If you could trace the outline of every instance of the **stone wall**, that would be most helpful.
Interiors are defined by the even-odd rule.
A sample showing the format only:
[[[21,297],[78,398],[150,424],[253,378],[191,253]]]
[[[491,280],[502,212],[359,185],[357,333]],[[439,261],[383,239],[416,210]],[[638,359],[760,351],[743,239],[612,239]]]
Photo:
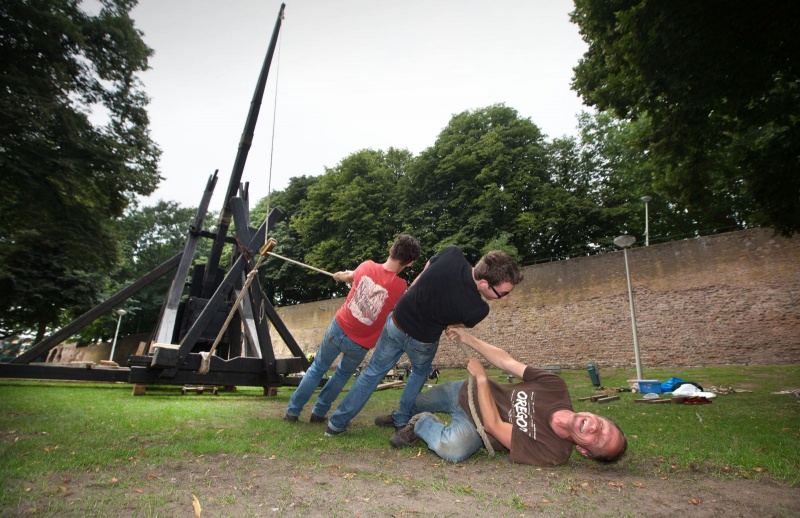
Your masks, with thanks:
[[[718,365],[763,365],[800,363],[800,239],[776,236],[770,229],[754,229],[636,248],[628,252],[642,366],[648,367],[684,367]],[[491,314],[472,331],[476,336],[505,349],[522,362],[538,365],[558,365],[564,368],[585,368],[590,362],[602,367],[632,368],[635,364],[623,251],[524,267],[525,278],[507,301],[491,301]],[[279,308],[280,316],[305,352],[315,352],[323,333],[343,299]],[[443,337],[435,363],[439,367],[462,367],[465,360],[460,349]],[[273,331],[273,342],[277,357],[291,356],[283,343]]]

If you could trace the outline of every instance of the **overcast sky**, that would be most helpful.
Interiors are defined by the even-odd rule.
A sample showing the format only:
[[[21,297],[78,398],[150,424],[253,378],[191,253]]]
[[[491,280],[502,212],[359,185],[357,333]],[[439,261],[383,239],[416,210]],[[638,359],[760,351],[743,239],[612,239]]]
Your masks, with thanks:
[[[576,134],[577,114],[585,108],[570,86],[574,67],[587,48],[567,15],[573,8],[572,0],[286,0],[285,15],[243,180],[250,183],[251,206],[271,190],[283,190],[292,176],[319,175],[359,149],[405,148],[416,155],[431,145],[453,115],[503,102],[539,126],[549,139]],[[210,209],[221,209],[249,107],[281,3],[273,0],[142,0],[131,13],[147,44],[155,50],[149,70],[141,76],[151,102],[149,108],[152,137],[163,151],[159,168],[164,179],[147,204],[159,199],[174,200],[185,206],[198,206],[208,177],[218,168],[220,177]]]

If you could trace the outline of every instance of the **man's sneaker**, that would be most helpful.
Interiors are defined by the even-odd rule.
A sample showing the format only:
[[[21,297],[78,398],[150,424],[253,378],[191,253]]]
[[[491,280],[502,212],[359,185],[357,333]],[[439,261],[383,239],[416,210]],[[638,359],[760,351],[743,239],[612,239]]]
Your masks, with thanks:
[[[323,416],[319,416],[315,414],[314,415],[313,411],[310,417],[310,423],[325,423],[327,420],[327,418]]]
[[[395,432],[390,439],[390,442],[393,447],[399,449],[411,446],[416,443],[419,439],[414,430],[414,426],[418,419],[424,415],[431,415],[435,421],[441,423],[441,420],[433,414],[429,412],[422,412],[412,417],[406,425]]]
[[[397,429],[399,428],[395,427],[393,416],[392,414],[387,414],[389,415],[384,415],[376,417],[374,422],[376,426],[383,427],[392,427]]]
[[[290,422],[297,422],[298,420],[298,416],[294,416],[287,414],[284,415],[283,420]]]
[[[328,426],[326,427],[325,436],[328,437],[333,437],[338,435],[344,432],[344,430],[340,431],[335,431]]]

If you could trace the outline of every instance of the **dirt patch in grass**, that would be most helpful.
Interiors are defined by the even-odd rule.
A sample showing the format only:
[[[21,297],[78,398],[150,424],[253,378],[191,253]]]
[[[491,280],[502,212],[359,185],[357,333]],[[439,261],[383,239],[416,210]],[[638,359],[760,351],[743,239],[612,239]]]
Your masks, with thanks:
[[[197,497],[203,517],[298,516],[629,516],[670,517],[800,516],[800,488],[764,480],[745,479],[739,475],[725,477],[706,473],[638,474],[649,470],[622,464],[610,466],[573,462],[561,468],[540,468],[510,464],[504,456],[489,458],[484,452],[461,464],[446,463],[422,447],[399,451],[390,449],[328,454],[310,463],[259,455],[231,456],[222,454],[188,457],[171,464],[160,464],[146,457],[121,462],[118,468],[96,468],[81,472],[53,472],[36,481],[5,481],[7,489],[0,516],[194,516],[193,496]]]

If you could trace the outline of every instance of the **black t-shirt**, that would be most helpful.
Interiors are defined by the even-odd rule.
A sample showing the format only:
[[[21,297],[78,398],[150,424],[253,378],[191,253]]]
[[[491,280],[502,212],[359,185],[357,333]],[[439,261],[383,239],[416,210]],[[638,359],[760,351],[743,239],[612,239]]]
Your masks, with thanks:
[[[437,341],[446,327],[452,324],[463,324],[467,327],[473,327],[485,318],[489,312],[489,307],[478,291],[472,275],[472,267],[457,246],[450,246],[430,258],[428,266],[416,281],[400,299],[394,309],[394,317],[399,327],[411,337],[421,342],[428,343]]]

